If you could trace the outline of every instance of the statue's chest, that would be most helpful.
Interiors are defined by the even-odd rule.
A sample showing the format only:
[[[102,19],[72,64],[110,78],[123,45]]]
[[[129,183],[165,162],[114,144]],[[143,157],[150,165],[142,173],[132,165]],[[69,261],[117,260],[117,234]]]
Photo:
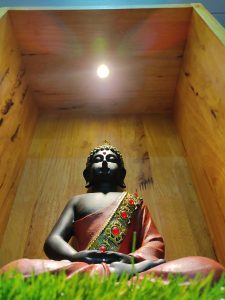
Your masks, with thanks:
[[[76,212],[78,215],[78,217],[79,219],[88,215],[94,213],[99,210],[103,209],[109,206],[115,201],[115,197],[88,197],[85,199],[81,199],[83,200],[79,202],[76,207]]]

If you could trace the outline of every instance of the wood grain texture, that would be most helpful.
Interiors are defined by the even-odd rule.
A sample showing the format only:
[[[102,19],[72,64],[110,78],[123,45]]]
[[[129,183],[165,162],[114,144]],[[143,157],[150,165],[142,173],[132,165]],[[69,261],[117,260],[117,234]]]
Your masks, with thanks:
[[[213,26],[213,20],[207,17],[204,21],[196,10],[193,14],[188,41],[185,52],[184,60],[177,88],[175,110],[175,117],[177,126],[186,151],[187,158],[192,172],[193,178],[199,194],[202,207],[206,217],[214,247],[217,256],[221,263],[225,264],[225,199],[225,98],[224,94],[225,82],[225,46],[220,37],[224,31],[223,27]],[[221,30],[221,32],[215,32],[212,30]],[[204,12],[201,7],[201,16]],[[206,23],[210,21],[210,27]]]
[[[106,138],[121,151],[124,158],[127,175],[125,182],[129,192],[137,191],[143,196],[145,201],[150,208],[159,230],[165,238],[167,250],[167,260],[188,255],[203,255],[214,257],[213,251],[198,203],[195,191],[192,185],[183,151],[175,131],[171,117],[163,115],[155,116],[128,116],[124,115],[107,117],[101,116],[78,117],[71,114],[59,113],[57,114],[44,114],[40,117],[29,152],[21,179],[20,184],[0,252],[1,264],[17,258],[24,257],[36,258],[45,257],[42,249],[44,241],[68,201],[73,195],[87,192],[84,187],[85,183],[82,174],[89,152],[96,146],[100,145]]]
[[[166,247],[166,259],[169,260],[192,255],[197,255],[215,258],[215,256],[198,200],[194,187],[193,187],[184,153],[183,148],[178,139],[174,125],[170,116],[166,117],[151,116],[142,118],[145,129],[146,139],[146,143],[149,155],[152,170],[153,184],[145,193],[144,198],[148,199],[150,210],[153,213],[155,221],[165,241]]]
[[[0,20],[0,243],[7,224],[12,205],[14,200],[17,188],[19,176],[26,158],[26,154],[30,143],[37,116],[37,112],[36,105],[32,101],[26,77],[26,73],[21,61],[20,53],[11,29],[10,19],[5,14]]]
[[[34,96],[39,106],[46,110],[65,110],[80,113],[94,112],[113,113],[142,113],[171,111],[173,102],[175,89],[180,67],[192,9],[191,7],[143,9],[91,10],[73,10],[55,11],[51,10],[21,11],[11,11],[10,14],[16,38],[17,38],[29,77],[29,82]],[[103,62],[108,63],[110,70],[110,77],[104,80],[97,78],[96,73],[97,66]]]

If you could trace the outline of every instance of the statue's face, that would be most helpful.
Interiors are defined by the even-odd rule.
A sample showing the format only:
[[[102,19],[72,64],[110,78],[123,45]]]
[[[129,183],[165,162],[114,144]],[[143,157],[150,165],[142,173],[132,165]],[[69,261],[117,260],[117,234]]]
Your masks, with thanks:
[[[99,180],[110,181],[116,180],[120,167],[120,163],[118,158],[116,154],[110,150],[101,150],[97,152],[96,152],[93,157],[91,161],[91,164],[90,171],[92,179],[99,181]]]

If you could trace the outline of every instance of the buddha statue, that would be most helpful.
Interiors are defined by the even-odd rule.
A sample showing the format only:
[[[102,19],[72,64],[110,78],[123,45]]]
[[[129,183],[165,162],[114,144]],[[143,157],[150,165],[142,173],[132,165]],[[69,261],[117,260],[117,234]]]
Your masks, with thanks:
[[[140,196],[124,191],[125,187],[124,180],[126,174],[122,154],[114,147],[107,142],[94,149],[89,155],[83,175],[86,181],[87,193],[73,197],[66,206],[44,244],[44,250],[49,259],[29,259],[23,258],[9,263],[0,270],[1,273],[14,269],[29,277],[32,272],[36,274],[44,272],[56,273],[64,270],[69,278],[77,273],[98,274],[105,277],[114,272],[119,276],[124,273],[131,277],[139,272],[139,279],[143,278],[147,274],[155,273],[155,276],[162,276],[166,281],[169,274],[185,275],[187,279],[199,274],[206,276],[212,271],[214,275],[214,280],[218,279],[225,270],[223,266],[211,259],[197,256],[187,257],[168,262],[164,261],[164,242],[155,225],[148,209]],[[72,243],[68,242],[72,239]]]

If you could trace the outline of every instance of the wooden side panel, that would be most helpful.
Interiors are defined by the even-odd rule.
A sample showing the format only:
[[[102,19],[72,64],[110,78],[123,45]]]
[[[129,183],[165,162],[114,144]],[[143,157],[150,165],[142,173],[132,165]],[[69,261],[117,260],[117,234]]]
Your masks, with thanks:
[[[211,236],[216,254],[221,263],[225,264],[225,188],[225,84],[225,48],[220,36],[224,35],[224,29],[217,24],[213,25],[213,21],[208,18],[204,21],[195,10],[192,19],[190,32],[179,82],[177,87],[175,113],[176,124],[185,148],[187,157],[200,198],[202,207],[206,217]],[[213,28],[222,31],[217,35],[213,32]],[[210,29],[206,22],[207,20],[211,22]],[[204,9],[200,7],[201,13],[204,13]]]
[[[145,197],[149,202],[150,209],[154,215],[154,218],[164,238],[166,247],[166,258],[169,260],[192,255],[197,255],[215,258],[215,256],[204,219],[190,175],[182,146],[176,134],[173,122],[170,117],[166,118],[159,118],[158,116],[144,119],[147,149],[150,156],[150,162],[152,170],[153,183],[152,187],[146,191]]]
[[[167,250],[167,260],[188,255],[203,255],[214,257],[212,249],[188,171],[182,149],[175,132],[171,118],[166,116],[147,117],[127,116],[103,117],[76,117],[72,115],[60,114],[55,115],[47,114],[41,116],[36,130],[23,173],[0,253],[1,264],[17,258],[24,257],[36,258],[45,257],[42,249],[44,241],[60,214],[68,200],[75,194],[85,193],[84,182],[82,174],[89,152],[95,147],[107,139],[123,153],[127,174],[125,181],[128,191],[137,191],[142,194],[151,211],[160,231],[165,238]]]
[[[20,54],[18,50],[16,42],[12,32],[10,22],[6,14],[0,20],[0,244],[2,239],[4,231],[6,227],[11,209],[14,200],[19,178],[26,156],[27,150],[29,146],[34,126],[36,122],[37,114],[36,105],[32,102],[26,78],[25,70],[22,64]]]

